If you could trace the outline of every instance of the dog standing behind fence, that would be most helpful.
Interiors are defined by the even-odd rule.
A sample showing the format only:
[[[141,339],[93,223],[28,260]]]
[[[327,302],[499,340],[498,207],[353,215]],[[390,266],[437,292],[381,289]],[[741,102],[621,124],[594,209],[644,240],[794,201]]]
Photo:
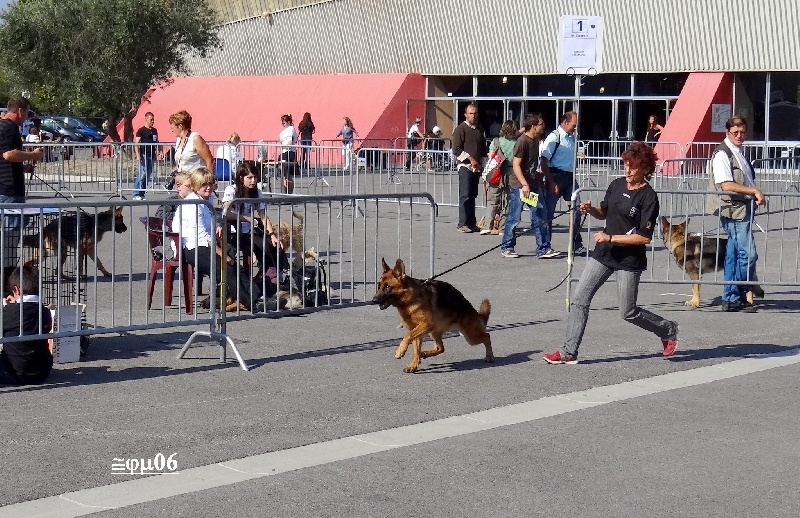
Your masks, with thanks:
[[[701,274],[721,270],[724,266],[728,237],[717,237],[713,238],[687,233],[688,218],[684,223],[671,224],[666,217],[661,216],[662,236],[666,247],[672,255],[675,261],[689,276],[693,280],[699,280]],[[700,283],[692,284],[692,298],[684,304],[696,308],[700,306]],[[764,298],[764,291],[758,284],[750,285],[747,295],[747,303],[752,304],[755,296]]]
[[[117,234],[127,232],[127,227],[124,221],[122,207],[112,208],[106,211],[101,212],[94,216],[82,211],[78,213],[60,218],[49,223],[44,227],[41,234],[36,234],[23,237],[23,246],[30,248],[32,252],[31,258],[25,262],[25,266],[39,265],[40,259],[39,254],[41,245],[42,259],[54,254],[60,254],[59,269],[63,277],[63,267],[67,257],[68,249],[77,250],[79,268],[83,268],[84,257],[88,256],[94,260],[99,270],[106,276],[112,275],[104,266],[96,253],[96,245],[108,231],[114,230]],[[80,275],[84,276],[86,272],[81,270]]]

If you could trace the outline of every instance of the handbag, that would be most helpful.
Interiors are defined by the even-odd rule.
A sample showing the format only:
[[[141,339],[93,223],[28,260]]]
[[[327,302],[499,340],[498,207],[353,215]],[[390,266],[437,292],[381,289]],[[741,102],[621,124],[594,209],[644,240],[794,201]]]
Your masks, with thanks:
[[[502,164],[506,159],[502,153],[499,144],[499,139],[495,139],[495,149],[490,154],[483,173],[483,180],[493,186],[499,185],[502,178]]]

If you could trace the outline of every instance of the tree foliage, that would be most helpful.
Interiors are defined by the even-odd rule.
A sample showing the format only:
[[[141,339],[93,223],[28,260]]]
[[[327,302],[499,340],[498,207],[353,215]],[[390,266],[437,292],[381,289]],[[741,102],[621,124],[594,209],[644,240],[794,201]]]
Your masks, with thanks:
[[[215,29],[216,15],[205,0],[26,0],[11,6],[0,17],[0,59],[20,89],[30,92],[35,103],[43,110],[67,111],[68,107],[99,110],[115,123],[124,117],[128,123],[134,115],[145,93],[151,88],[167,84],[174,75],[186,74],[186,58],[194,54],[206,57],[221,45]]]

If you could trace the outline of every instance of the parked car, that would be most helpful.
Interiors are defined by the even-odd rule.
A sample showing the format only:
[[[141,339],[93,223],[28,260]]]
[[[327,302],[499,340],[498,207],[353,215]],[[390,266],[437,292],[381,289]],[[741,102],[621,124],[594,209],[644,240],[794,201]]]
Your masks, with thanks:
[[[91,136],[93,141],[97,142],[101,142],[106,138],[107,134],[103,131],[90,123],[85,119],[78,117],[62,115],[53,115],[52,118],[82,132],[87,135]]]
[[[41,117],[41,127],[60,137],[65,142],[72,142],[91,141],[91,137],[82,133],[80,133],[71,127],[49,117]]]

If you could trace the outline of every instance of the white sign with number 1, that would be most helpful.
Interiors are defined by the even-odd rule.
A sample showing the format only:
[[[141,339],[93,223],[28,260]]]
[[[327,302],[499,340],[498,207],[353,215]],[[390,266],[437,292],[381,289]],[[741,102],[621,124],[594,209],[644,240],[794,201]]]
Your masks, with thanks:
[[[559,69],[560,73],[583,74],[594,74],[602,72],[603,36],[603,21],[601,17],[591,17],[566,15],[561,17],[560,21],[561,37],[559,41],[560,52]]]

